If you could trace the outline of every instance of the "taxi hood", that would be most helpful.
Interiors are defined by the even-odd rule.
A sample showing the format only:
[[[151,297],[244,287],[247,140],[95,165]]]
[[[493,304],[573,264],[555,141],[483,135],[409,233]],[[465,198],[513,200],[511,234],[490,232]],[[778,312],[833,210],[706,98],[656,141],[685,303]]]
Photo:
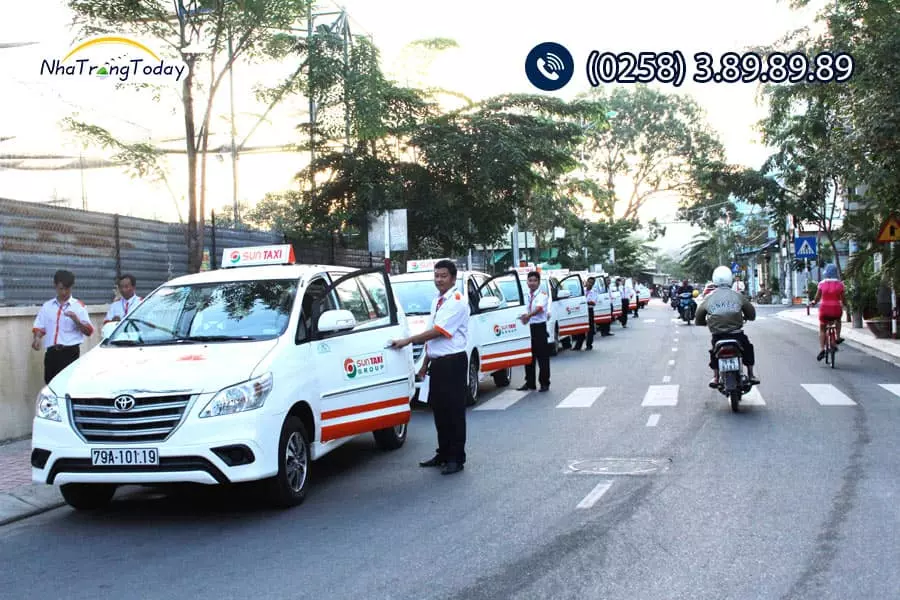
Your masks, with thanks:
[[[133,347],[97,346],[68,367],[51,382],[50,388],[58,395],[68,394],[74,397],[110,397],[120,393],[145,393],[183,391],[193,393],[215,392],[223,388],[249,379],[255,368],[278,345],[278,339],[251,342],[224,342]]]

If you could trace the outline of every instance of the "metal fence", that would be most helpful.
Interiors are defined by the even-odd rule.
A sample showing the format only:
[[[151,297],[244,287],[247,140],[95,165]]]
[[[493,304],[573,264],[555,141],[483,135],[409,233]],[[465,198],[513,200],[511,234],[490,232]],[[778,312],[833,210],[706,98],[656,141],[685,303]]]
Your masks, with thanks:
[[[0,306],[25,306],[41,304],[53,295],[52,275],[59,269],[68,269],[77,276],[73,295],[88,304],[104,304],[114,299],[117,274],[130,273],[137,278],[139,293],[145,294],[166,281],[187,272],[186,226],[182,225],[94,212],[49,206],[0,198]],[[204,242],[212,263],[217,263],[222,250],[227,247],[282,243],[283,235],[277,232],[217,229],[207,226]]]

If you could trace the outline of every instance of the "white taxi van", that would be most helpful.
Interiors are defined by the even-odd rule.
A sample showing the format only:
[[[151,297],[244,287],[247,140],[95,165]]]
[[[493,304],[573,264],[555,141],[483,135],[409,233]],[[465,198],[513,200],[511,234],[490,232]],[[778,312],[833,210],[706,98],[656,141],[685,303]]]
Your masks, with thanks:
[[[33,428],[32,478],[35,483],[58,485],[67,504],[80,509],[98,509],[110,501],[119,485],[187,482],[212,485],[256,481],[274,504],[287,507],[301,503],[307,492],[311,463],[359,434],[372,433],[379,448],[398,449],[406,440],[414,382],[411,348],[386,349],[387,341],[409,335],[405,315],[397,305],[388,276],[382,269],[355,270],[343,267],[295,264],[290,245],[225,249],[221,269],[178,277],[159,287],[122,321],[104,326],[102,342],[54,378],[39,394]]]
[[[536,271],[542,276],[539,289],[550,296],[547,324],[548,340],[551,355],[556,356],[561,348],[571,347],[574,337],[587,332],[588,316],[586,294],[580,275],[576,273],[570,273],[567,269],[553,270],[543,270],[532,265],[528,267],[519,267],[515,270],[519,276],[519,287],[523,298],[530,293],[527,286],[527,276],[529,272]],[[511,280],[505,280],[502,291],[506,294],[514,293]]]
[[[522,366],[531,362],[530,330],[517,319],[522,312],[523,298],[520,292],[505,294],[500,288],[515,290],[519,289],[516,272],[508,272],[494,277],[477,271],[457,270],[457,289],[469,298],[471,315],[468,328],[467,354],[469,359],[468,366],[467,404],[474,405],[478,402],[480,383],[489,375],[499,388],[510,385],[513,367]],[[409,327],[413,336],[427,329],[431,304],[436,295],[434,280],[434,266],[440,259],[408,260],[405,274],[391,276],[393,289],[409,321]],[[416,344],[413,349],[414,369],[417,374],[424,361],[424,345]],[[423,381],[417,381],[417,400],[427,404],[428,387]]]

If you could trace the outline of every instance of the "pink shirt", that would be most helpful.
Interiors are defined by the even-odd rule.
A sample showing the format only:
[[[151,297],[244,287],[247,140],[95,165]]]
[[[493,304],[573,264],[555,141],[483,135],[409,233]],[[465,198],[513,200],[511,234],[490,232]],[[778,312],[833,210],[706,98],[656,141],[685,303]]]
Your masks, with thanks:
[[[841,315],[842,309],[841,297],[845,290],[844,284],[840,281],[836,279],[825,279],[818,284],[818,288],[821,293],[820,308],[820,313],[831,315]]]

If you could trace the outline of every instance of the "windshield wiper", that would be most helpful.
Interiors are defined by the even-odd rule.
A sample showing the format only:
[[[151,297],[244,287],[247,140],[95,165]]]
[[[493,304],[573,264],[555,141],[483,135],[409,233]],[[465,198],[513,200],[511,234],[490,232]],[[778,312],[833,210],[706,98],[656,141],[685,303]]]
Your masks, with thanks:
[[[244,341],[257,339],[256,337],[247,335],[238,336],[228,335],[197,335],[193,336],[188,336],[182,339],[189,341],[200,342],[217,341]]]
[[[430,315],[430,311],[406,311],[406,315],[409,316]]]
[[[109,345],[120,346],[134,346],[145,345],[141,341],[129,339],[119,339],[117,340],[111,340],[107,342]]]

